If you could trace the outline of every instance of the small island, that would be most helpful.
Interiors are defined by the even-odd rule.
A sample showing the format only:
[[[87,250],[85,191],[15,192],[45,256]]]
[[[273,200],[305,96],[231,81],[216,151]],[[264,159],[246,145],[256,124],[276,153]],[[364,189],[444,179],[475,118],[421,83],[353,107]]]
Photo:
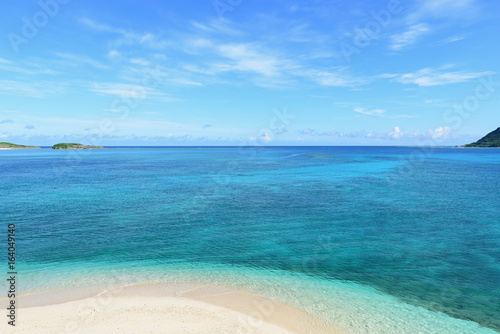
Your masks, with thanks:
[[[0,149],[40,149],[40,147],[34,146],[28,146],[15,144],[7,142],[0,142]]]
[[[473,143],[461,146],[459,147],[468,147],[466,148],[475,147],[491,147],[489,148],[496,147],[496,148],[500,147],[500,127],[495,130],[491,132],[479,140]]]
[[[103,146],[99,146],[85,145],[77,143],[59,143],[52,146],[52,149],[103,149]]]

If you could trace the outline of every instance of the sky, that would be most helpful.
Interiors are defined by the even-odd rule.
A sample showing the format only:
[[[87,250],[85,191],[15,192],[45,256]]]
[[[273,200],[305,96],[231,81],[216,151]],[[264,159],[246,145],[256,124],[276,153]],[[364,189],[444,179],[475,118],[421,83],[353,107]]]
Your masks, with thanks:
[[[0,23],[0,141],[43,146],[63,142],[110,146],[129,145],[147,146],[330,145],[460,145],[475,141],[500,126],[500,2],[493,0],[387,0],[383,1],[333,0],[199,0],[195,1],[123,0],[96,1],[91,0],[4,1]]]

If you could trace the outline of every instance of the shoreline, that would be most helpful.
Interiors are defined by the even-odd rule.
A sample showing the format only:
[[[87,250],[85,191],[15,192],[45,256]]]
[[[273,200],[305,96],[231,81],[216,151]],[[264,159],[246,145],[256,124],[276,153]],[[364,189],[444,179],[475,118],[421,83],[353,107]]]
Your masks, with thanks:
[[[41,147],[30,147],[22,148],[24,147],[18,148],[10,148],[0,147],[0,150],[19,150],[34,149],[41,149]]]
[[[105,290],[99,290],[94,288],[57,290],[47,293],[26,295],[17,298],[18,310],[18,322],[15,328],[8,326],[7,333],[45,333],[64,329],[69,323],[87,333],[101,332],[112,333],[136,332],[147,333],[164,333],[166,328],[181,333],[216,333],[223,332],[238,333],[303,334],[311,333],[326,334],[346,334],[352,332],[329,323],[293,306],[236,288],[202,283],[147,283],[115,287]],[[3,297],[0,301],[4,305],[7,300]]]
[[[92,325],[95,321],[74,316],[90,305],[103,305],[99,312],[112,322],[124,323],[116,317],[132,308],[142,314],[135,319],[148,319],[153,314],[159,315],[171,306],[171,313],[183,307],[193,309],[192,317],[178,313],[179,317],[187,317],[187,322],[205,321],[198,316],[204,312],[196,301],[208,307],[219,307],[219,311],[228,313],[226,322],[238,327],[242,316],[246,319],[253,316],[252,324],[267,323],[282,328],[287,333],[365,333],[368,327],[371,333],[395,334],[400,333],[428,334],[442,332],[453,332],[467,334],[494,334],[494,330],[473,321],[452,317],[446,314],[403,302],[393,296],[381,292],[369,286],[335,280],[325,280],[299,274],[290,275],[281,271],[258,271],[246,272],[241,268],[219,266],[206,268],[183,267],[176,263],[175,269],[162,267],[158,272],[151,268],[135,269],[131,272],[122,268],[107,268],[103,271],[97,270],[72,271],[53,280],[47,275],[40,276],[40,270],[36,269],[25,272],[24,281],[43,280],[43,284],[28,287],[24,285],[16,301],[19,329],[11,333],[31,333],[38,328],[30,327],[22,332],[26,325],[53,323],[59,327],[64,325],[55,322],[59,314],[77,324]],[[315,330],[287,327],[289,319],[302,319],[299,324],[315,324]],[[200,329],[192,333],[239,333],[235,330],[210,331]],[[240,333],[277,333],[272,331],[256,331],[252,326]],[[271,316],[282,315],[282,320],[268,318],[270,308],[273,312]],[[0,296],[0,307],[7,307],[5,296]],[[107,307],[111,301],[118,301],[114,308]],[[41,312],[46,314],[47,319],[35,316]],[[323,331],[316,330],[317,324],[327,328]],[[174,333],[191,333],[182,328]],[[165,304],[162,312],[158,308],[160,302]],[[113,333],[112,329],[106,328],[101,331]],[[90,333],[94,332],[87,328],[81,332]],[[138,329],[129,333],[145,332]],[[147,309],[148,304],[157,305]],[[171,320],[165,319],[170,327]],[[242,295],[247,302],[241,302]],[[162,323],[162,318],[156,321]],[[65,332],[60,330],[53,333]]]

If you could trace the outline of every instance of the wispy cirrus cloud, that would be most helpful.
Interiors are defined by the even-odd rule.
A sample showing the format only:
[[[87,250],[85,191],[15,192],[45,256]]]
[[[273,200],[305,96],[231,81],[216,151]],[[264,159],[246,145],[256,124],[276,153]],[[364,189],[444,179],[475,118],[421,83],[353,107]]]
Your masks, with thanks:
[[[465,82],[469,81],[469,80],[492,74],[492,72],[477,72],[455,71],[443,71],[443,69],[425,68],[415,72],[400,74],[384,74],[380,77],[389,78],[404,84],[415,84],[421,86],[433,86],[442,85]]]
[[[412,115],[400,114],[402,115],[397,115],[389,117],[389,118],[393,119],[404,118],[420,118],[423,116],[418,116]]]
[[[167,40],[160,38],[161,33],[138,33],[128,29],[118,28],[86,18],[81,18],[78,22],[88,28],[105,34],[116,35],[107,54],[108,59],[126,59],[127,50],[121,47],[127,44],[134,44],[157,48],[171,47],[174,52],[190,56],[177,63],[168,63],[168,69],[161,71],[169,74],[161,78],[167,83],[182,85],[200,85],[219,83],[234,83],[235,75],[262,87],[282,88],[304,80],[323,86],[340,87],[353,87],[365,84],[367,80],[350,74],[348,69],[317,66],[315,59],[332,57],[332,53],[317,47],[312,48],[314,54],[308,55],[303,46],[297,56],[284,51],[283,46],[278,46],[272,36],[256,43],[247,30],[241,30],[244,26],[229,21],[211,20],[204,22],[192,22],[186,33],[181,36],[176,36],[177,42],[172,44]],[[291,28],[295,37],[290,43],[302,43],[316,44],[311,42],[307,23],[294,23]],[[132,60],[132,65],[143,65],[147,63],[161,64],[160,59],[142,59],[140,63]],[[322,35],[321,40],[326,43],[327,38]],[[321,45],[325,43],[315,43]]]
[[[269,77],[277,77],[283,74],[287,68],[293,67],[293,64],[288,59],[279,56],[261,46],[254,43],[234,43],[228,44],[205,40],[201,43],[198,43],[198,46],[203,47],[211,51],[213,57],[212,61],[203,67],[197,66],[186,66],[186,69],[206,75],[214,75],[227,72],[241,72],[252,73],[258,76]]]
[[[174,98],[158,90],[140,85],[135,84],[121,83],[91,83],[90,86],[91,91],[101,94],[118,96],[123,98],[144,99],[154,99],[159,100],[163,102],[178,102],[183,100]]]
[[[391,38],[391,42],[390,47],[393,50],[398,51],[408,47],[414,44],[424,35],[430,31],[430,27],[425,23],[421,23],[410,26],[408,30],[402,33],[393,35]]]
[[[258,48],[249,44],[225,44],[217,47],[220,56],[229,59],[229,62],[219,63],[221,64],[213,65],[221,71],[227,71],[234,70],[246,72],[252,72],[266,76],[276,76],[280,74],[281,70],[285,65],[286,61],[279,59],[271,54],[267,54],[256,49]]]
[[[57,57],[70,61],[70,64],[77,65],[77,64],[88,65],[92,66],[98,69],[108,69],[109,67],[96,60],[89,57],[83,55],[79,55],[64,53],[57,52],[56,55]]]
[[[154,90],[150,88],[132,84],[116,83],[97,83],[92,85],[91,90],[95,92],[103,94],[114,95],[123,97],[140,98],[146,98],[154,94]]]
[[[477,0],[420,0],[413,3],[412,8],[404,18],[405,24],[404,23],[405,30],[391,36],[390,40],[389,49],[396,51],[400,51],[413,45],[422,40],[424,36],[440,30],[445,27],[449,27],[458,22],[477,17],[480,10]],[[463,38],[460,37],[448,39],[445,43],[457,41]]]
[[[0,70],[11,72],[28,75],[49,75],[56,74],[56,72],[52,70],[48,67],[46,65],[33,63],[17,63],[4,59],[0,58]]]
[[[220,74],[232,72],[240,72],[254,75],[252,79],[254,83],[264,87],[275,86],[286,86],[292,84],[295,79],[304,79],[322,86],[351,87],[367,84],[367,79],[351,75],[347,67],[323,68],[309,64],[307,60],[299,59],[293,59],[282,52],[258,43],[219,43],[214,40],[202,39],[188,40],[189,50],[196,48],[204,49],[205,57],[208,51],[212,59],[204,65],[183,64],[183,69],[201,75],[214,77]]]
[[[229,21],[223,20],[213,19],[208,22],[203,23],[196,21],[191,22],[192,26],[199,31],[203,32],[223,34],[233,36],[241,36],[245,33],[235,28],[233,24],[232,26]]]
[[[343,87],[353,87],[363,85],[367,83],[367,80],[361,77],[356,77],[348,73],[347,68],[336,68],[338,69],[324,70],[315,70],[299,71],[299,74],[303,73],[305,77],[309,78],[312,81],[324,86]]]
[[[89,28],[95,31],[100,32],[114,34],[119,36],[119,38],[115,40],[114,44],[117,46],[131,44],[137,44],[145,46],[154,49],[162,49],[170,45],[171,43],[157,35],[149,32],[144,33],[140,33],[120,28],[116,28],[93,20],[88,18],[80,18],[79,22]]]
[[[65,84],[58,82],[40,81],[32,82],[9,80],[0,80],[0,94],[4,94],[18,96],[37,98],[43,98],[60,94],[64,91]]]
[[[126,30],[117,28],[114,28],[108,25],[97,22],[88,18],[80,18],[78,21],[88,27],[96,31],[112,33],[117,34],[126,34],[127,32]]]
[[[436,18],[454,19],[475,16],[478,12],[478,0],[421,0],[416,3],[416,9],[408,15],[408,19],[413,21],[420,20],[431,17]]]
[[[383,117],[386,112],[386,110],[382,109],[375,109],[369,110],[365,108],[354,108],[354,110],[355,112],[367,115],[377,116],[381,117],[382,115]]]
[[[108,52],[107,56],[109,59],[113,59],[117,58],[121,56],[121,53],[118,51],[113,49]]]
[[[442,41],[440,44],[446,44],[453,43],[464,40],[467,37],[463,36],[452,36]]]
[[[122,69],[123,75],[122,79],[129,81],[136,82],[143,79],[145,76],[151,78],[153,82],[163,85],[186,86],[203,86],[202,79],[196,76],[191,72],[196,72],[195,70],[191,70],[186,67],[177,68],[174,66],[169,66],[169,67],[162,65],[162,62],[154,59],[149,60],[143,59],[133,59],[129,62],[134,65]]]

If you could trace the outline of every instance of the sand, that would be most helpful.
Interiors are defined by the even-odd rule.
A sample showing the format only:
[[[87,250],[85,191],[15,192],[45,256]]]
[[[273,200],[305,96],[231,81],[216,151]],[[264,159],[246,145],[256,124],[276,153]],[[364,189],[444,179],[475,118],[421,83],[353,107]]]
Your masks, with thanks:
[[[196,283],[164,283],[160,284],[148,284],[114,288],[103,292],[87,291],[91,296],[84,297],[85,291],[60,291],[17,298],[18,305],[16,327],[8,326],[6,317],[0,325],[0,332],[5,333],[189,333],[237,334],[266,333],[272,334],[309,333],[321,334],[326,333],[349,333],[294,307],[237,289]],[[5,297],[1,302],[3,309],[7,301]],[[72,298],[79,300],[68,300]]]

